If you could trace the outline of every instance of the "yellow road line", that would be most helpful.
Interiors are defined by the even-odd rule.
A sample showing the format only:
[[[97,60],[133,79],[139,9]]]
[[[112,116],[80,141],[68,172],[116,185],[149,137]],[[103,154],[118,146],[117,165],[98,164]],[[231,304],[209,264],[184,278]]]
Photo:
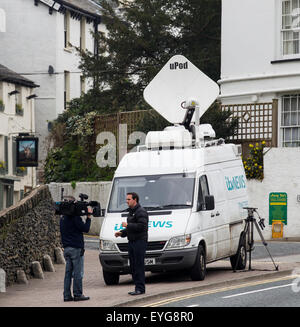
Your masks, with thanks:
[[[155,307],[187,299],[199,296],[207,295],[220,292],[236,289],[244,287],[252,286],[269,283],[278,281],[285,280],[293,279],[300,276],[300,275],[290,275],[283,277],[274,279],[270,279],[262,281],[252,282],[221,288],[207,291],[202,291],[186,295],[175,297],[170,299],[166,299],[161,301],[142,306],[144,307]]]

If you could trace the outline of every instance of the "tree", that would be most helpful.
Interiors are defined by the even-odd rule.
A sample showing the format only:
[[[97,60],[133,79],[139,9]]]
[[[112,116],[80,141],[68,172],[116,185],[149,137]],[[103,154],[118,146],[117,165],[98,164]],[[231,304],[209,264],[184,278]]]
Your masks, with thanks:
[[[176,54],[183,54],[200,69],[214,80],[219,79],[220,71],[220,44],[221,0],[126,0],[122,1],[114,0],[98,0],[103,9],[103,22],[107,29],[107,34],[99,34],[95,35],[98,42],[98,54],[81,51],[81,61],[80,66],[85,76],[93,79],[94,83],[93,92],[87,95],[85,101],[89,102],[88,98],[93,96],[94,110],[102,112],[126,111],[149,108],[143,98],[143,90],[169,59]]]
[[[78,49],[80,53],[80,68],[86,78],[92,79],[93,87],[85,94],[69,103],[69,108],[62,113],[53,123],[52,140],[55,147],[50,151],[45,164],[45,176],[46,182],[57,181],[88,180],[106,179],[112,176],[113,169],[100,168],[95,166],[95,135],[90,131],[93,124],[93,118],[96,114],[145,109],[150,108],[143,98],[143,92],[145,88],[158,72],[173,55],[180,54],[185,56],[207,75],[216,81],[220,74],[220,39],[221,17],[221,0],[98,0],[103,9],[103,16],[102,23],[106,25],[107,33],[98,33],[94,35],[98,45],[98,50],[96,54]],[[145,130],[161,129],[169,124],[157,114],[151,114],[148,120],[141,123]]]

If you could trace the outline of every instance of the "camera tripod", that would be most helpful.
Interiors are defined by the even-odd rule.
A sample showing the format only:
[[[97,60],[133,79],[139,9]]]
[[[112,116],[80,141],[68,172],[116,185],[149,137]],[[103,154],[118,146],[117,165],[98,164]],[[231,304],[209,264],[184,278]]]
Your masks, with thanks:
[[[257,208],[247,207],[242,208],[248,211],[248,215],[246,219],[245,220],[246,223],[240,241],[238,249],[238,255],[235,266],[233,272],[235,272],[241,255],[240,251],[243,244],[246,244],[246,238],[248,235],[249,255],[249,270],[251,270],[251,253],[254,247],[253,248],[254,242],[253,238],[254,226],[255,226],[257,230],[262,242],[266,249],[273,263],[276,270],[278,270],[279,266],[275,264],[275,263],[270,253],[265,240],[260,229],[260,228],[263,230],[265,226],[264,223],[264,219],[262,219],[259,215],[257,211]],[[254,211],[258,216],[259,220],[258,223],[254,217]]]

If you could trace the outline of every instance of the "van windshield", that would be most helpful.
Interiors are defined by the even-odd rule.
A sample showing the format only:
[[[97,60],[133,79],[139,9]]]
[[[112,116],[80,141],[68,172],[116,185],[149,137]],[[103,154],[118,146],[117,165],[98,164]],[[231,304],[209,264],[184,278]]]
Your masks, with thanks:
[[[108,209],[108,212],[119,212],[126,211],[128,207],[126,201],[126,194],[129,192],[136,192],[139,196],[139,202],[146,210],[179,209],[192,207],[193,203],[193,199],[195,178],[195,174],[187,173],[183,173],[179,174],[159,175],[129,177],[115,178],[114,180],[112,192]]]

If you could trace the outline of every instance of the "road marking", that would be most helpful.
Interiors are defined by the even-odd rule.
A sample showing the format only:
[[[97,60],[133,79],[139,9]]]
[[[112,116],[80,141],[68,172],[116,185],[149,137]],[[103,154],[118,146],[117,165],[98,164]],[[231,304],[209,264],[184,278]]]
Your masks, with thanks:
[[[202,291],[195,293],[190,294],[176,297],[167,299],[157,302],[145,305],[142,307],[156,307],[168,304],[174,302],[180,301],[188,299],[195,297],[212,294],[231,290],[245,287],[252,286],[269,283],[279,281],[293,279],[297,277],[299,277],[299,275],[290,275],[285,277],[270,279],[262,281],[251,282],[227,287],[206,291]]]
[[[251,294],[255,293],[262,292],[274,289],[286,287],[294,285],[296,283],[291,283],[289,284],[276,286],[262,289],[256,290],[240,293],[227,296],[221,297],[224,299],[240,296]]]
[[[198,307],[200,305],[197,304],[192,305],[186,306],[189,307]]]

